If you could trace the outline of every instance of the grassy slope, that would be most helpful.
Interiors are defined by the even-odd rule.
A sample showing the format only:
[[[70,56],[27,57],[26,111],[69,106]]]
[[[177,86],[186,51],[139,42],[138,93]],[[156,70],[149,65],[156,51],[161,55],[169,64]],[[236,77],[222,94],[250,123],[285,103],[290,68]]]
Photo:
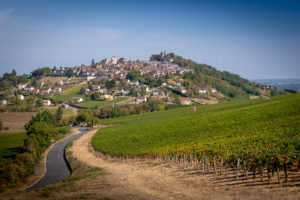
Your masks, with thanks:
[[[73,115],[73,109],[71,108],[65,108],[67,109],[62,109],[63,113],[64,114],[69,115]],[[58,109],[48,109],[49,112],[53,114],[56,114],[57,110]]]
[[[295,95],[282,96],[267,100],[262,99],[238,101],[213,105],[198,106],[196,112],[191,112],[189,108],[183,108],[170,110],[162,112],[157,112],[107,120],[103,120],[102,123],[115,125],[100,130],[94,137],[91,144],[99,151],[115,155],[137,155],[157,153],[166,153],[173,151],[183,150],[197,152],[202,147],[212,143],[216,145],[224,144],[229,146],[234,143],[243,141],[249,143],[258,141],[267,136],[272,139],[280,138],[283,134],[300,133],[300,94]]]
[[[0,134],[0,165],[5,161],[10,158],[14,157],[18,152],[18,151],[23,145],[23,140],[25,136],[25,132],[19,132],[17,133],[10,133]]]
[[[61,101],[68,101],[72,99],[74,97],[84,97],[84,95],[82,95],[78,94],[81,88],[84,87],[82,88],[87,88],[87,84],[81,84],[83,85],[79,85],[62,93],[61,95],[56,95],[55,94],[54,99]]]
[[[120,97],[115,99],[114,99],[110,101],[86,101],[78,103],[78,105],[79,105],[86,108],[93,108],[97,106],[99,107],[103,107],[104,105],[117,103],[118,102],[123,101],[129,98],[125,97]]]

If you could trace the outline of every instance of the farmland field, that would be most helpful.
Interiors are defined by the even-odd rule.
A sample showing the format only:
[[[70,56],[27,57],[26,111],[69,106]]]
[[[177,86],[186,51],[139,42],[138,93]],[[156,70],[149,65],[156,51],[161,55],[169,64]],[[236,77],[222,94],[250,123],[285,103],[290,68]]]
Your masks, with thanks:
[[[2,133],[7,133],[20,132],[25,131],[24,127],[25,123],[26,123],[31,120],[32,116],[36,114],[36,112],[6,112],[4,113],[0,113],[0,120],[3,124],[4,127],[9,127],[9,129],[4,131],[5,130],[0,131]]]
[[[104,105],[117,103],[128,99],[127,97],[121,97],[114,99],[110,101],[86,101],[78,103],[78,105],[86,108],[102,107],[104,106]]]
[[[25,132],[19,132],[15,133],[8,133],[0,134],[0,165],[7,160],[14,157],[20,150],[20,149],[23,145],[23,140],[25,136]]]
[[[192,112],[189,108],[183,108],[119,118],[102,120],[102,124],[111,124],[112,126],[99,130],[92,140],[92,144],[95,149],[104,153],[114,155],[157,155],[192,154],[199,156],[218,157],[216,158],[224,157],[228,162],[236,160],[238,156],[242,159],[262,160],[267,163],[268,158],[282,162],[286,162],[286,156],[293,163],[299,157],[300,141],[300,94],[293,95],[281,96],[267,100],[267,99],[246,100],[224,103],[213,105],[206,105],[198,106],[196,112]]]
[[[78,94],[81,88],[84,87],[82,88],[87,88],[87,84],[85,82],[84,84],[80,84],[71,89],[64,91],[59,95],[55,95],[54,98],[55,99],[59,101],[68,101],[72,99],[74,97],[84,97],[84,95],[82,95]]]

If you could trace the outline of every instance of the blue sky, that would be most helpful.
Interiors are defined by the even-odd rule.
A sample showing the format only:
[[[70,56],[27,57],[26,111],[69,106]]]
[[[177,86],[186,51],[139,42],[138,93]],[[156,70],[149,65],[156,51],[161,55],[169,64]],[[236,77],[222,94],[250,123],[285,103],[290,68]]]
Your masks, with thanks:
[[[29,72],[39,67],[50,66],[70,66],[90,63],[93,57],[97,62],[106,57],[109,58],[113,55],[130,59],[148,60],[151,54],[165,50],[199,62],[211,65],[220,70],[225,70],[249,79],[278,78],[300,78],[300,1],[254,0],[236,1],[232,0],[192,1],[162,1],[48,1],[28,1],[0,0],[0,75],[15,68],[19,74]]]

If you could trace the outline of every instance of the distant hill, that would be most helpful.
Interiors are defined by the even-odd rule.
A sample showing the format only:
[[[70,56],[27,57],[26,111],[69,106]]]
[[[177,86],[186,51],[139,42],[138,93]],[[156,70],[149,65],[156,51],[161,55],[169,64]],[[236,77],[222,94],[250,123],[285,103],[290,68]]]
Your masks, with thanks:
[[[298,92],[300,92],[300,79],[258,79],[256,80],[252,80],[254,81],[261,84],[277,87],[276,88],[279,90],[284,90],[288,89],[295,90]]]
[[[275,88],[271,88],[259,83],[253,82],[239,76],[239,75],[231,73],[227,71],[220,71],[213,67],[206,64],[199,64],[189,59],[184,59],[183,57],[170,53],[163,52],[160,54],[154,54],[150,57],[150,61],[162,61],[171,62],[179,65],[183,67],[188,66],[192,68],[194,72],[186,73],[183,77],[184,79],[189,80],[196,84],[208,87],[212,87],[215,88],[223,94],[231,98],[246,98],[250,95],[267,95],[273,96],[278,94],[278,92]]]

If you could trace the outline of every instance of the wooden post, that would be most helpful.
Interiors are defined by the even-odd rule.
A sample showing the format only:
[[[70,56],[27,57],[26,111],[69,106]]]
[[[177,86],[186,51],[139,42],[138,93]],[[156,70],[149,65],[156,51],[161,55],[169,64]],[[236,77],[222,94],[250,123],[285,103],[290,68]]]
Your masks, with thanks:
[[[213,157],[213,161],[214,169],[214,173],[216,173],[216,162],[215,157]]]
[[[238,158],[237,161],[236,174],[236,179],[240,178],[239,177],[239,170],[240,162],[240,158]]]
[[[285,179],[285,183],[289,182],[288,181],[288,173],[286,165],[284,165],[284,169]]]
[[[244,167],[244,171],[246,179],[247,181],[248,179],[248,171],[245,159],[243,162]]]
[[[223,157],[221,158],[220,167],[220,176],[222,176],[222,172],[223,164]]]
[[[204,171],[205,173],[205,162],[204,164],[205,160],[203,155],[202,162],[203,173]]]
[[[260,162],[259,166],[259,170],[261,182],[265,182],[263,180],[263,175],[262,166]]]
[[[281,184],[280,177],[280,170],[281,169],[277,168],[277,172],[278,182],[279,186]]]
[[[271,171],[268,167],[267,171],[269,172],[267,172],[268,178],[268,182],[270,182],[271,176]]]

